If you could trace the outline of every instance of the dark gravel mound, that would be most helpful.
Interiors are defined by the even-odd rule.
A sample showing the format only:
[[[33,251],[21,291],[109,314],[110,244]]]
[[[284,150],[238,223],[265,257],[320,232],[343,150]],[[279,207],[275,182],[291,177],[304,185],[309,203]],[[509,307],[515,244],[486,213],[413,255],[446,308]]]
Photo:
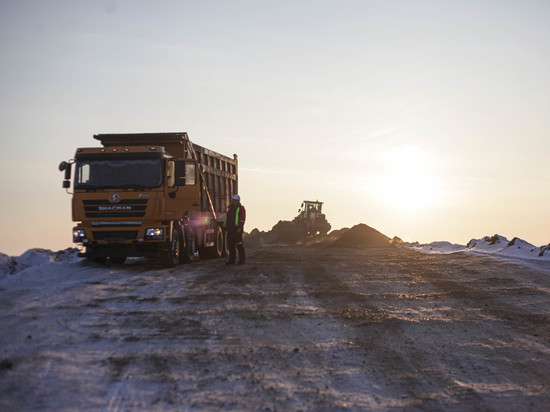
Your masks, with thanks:
[[[393,247],[392,240],[388,237],[376,230],[364,224],[359,224],[344,232],[340,238],[333,242],[330,246],[333,247],[369,248],[378,248]]]
[[[279,244],[296,245],[310,247],[331,247],[354,248],[384,248],[391,247],[404,242],[396,236],[393,240],[376,230],[365,224],[359,224],[354,226],[350,229],[346,228],[335,230],[325,235],[320,235],[302,238],[298,234],[295,227],[292,222],[284,221],[279,221],[270,231],[266,232],[255,229],[244,237],[245,246],[265,246]]]

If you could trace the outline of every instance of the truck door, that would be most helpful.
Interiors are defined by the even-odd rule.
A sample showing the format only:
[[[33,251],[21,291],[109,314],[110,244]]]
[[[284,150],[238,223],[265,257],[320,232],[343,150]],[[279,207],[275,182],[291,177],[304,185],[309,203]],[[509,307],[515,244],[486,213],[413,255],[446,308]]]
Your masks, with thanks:
[[[170,159],[167,162],[165,185],[165,193],[167,193],[165,200],[165,215],[167,219],[173,220],[177,220],[181,219],[186,211],[195,210],[200,210],[200,193],[199,180],[197,174],[197,165],[195,161],[191,160],[174,160]]]

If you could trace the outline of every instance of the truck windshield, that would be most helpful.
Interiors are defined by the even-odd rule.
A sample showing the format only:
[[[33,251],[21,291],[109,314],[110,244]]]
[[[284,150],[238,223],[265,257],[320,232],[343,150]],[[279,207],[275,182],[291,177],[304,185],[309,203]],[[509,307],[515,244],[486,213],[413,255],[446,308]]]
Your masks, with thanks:
[[[159,158],[135,159],[137,158],[128,159],[120,158],[108,159],[102,158],[98,159],[88,158],[76,159],[75,184],[75,189],[116,188],[146,188],[159,187],[162,183],[163,172],[162,171],[162,160]]]

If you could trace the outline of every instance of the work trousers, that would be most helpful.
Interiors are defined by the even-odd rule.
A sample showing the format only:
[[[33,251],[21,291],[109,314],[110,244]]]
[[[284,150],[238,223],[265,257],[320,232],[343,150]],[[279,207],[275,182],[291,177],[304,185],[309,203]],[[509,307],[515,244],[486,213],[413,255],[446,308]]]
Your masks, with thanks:
[[[245,262],[245,251],[243,243],[243,236],[242,232],[237,232],[236,230],[232,230],[228,229],[227,234],[228,245],[229,253],[229,263],[235,263],[236,255],[236,249],[238,250],[239,256],[239,262],[237,263],[244,264]]]

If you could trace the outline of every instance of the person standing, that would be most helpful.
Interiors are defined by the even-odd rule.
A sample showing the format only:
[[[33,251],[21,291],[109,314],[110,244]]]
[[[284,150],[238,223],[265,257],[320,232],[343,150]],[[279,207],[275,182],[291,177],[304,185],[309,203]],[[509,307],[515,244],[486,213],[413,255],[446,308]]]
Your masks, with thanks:
[[[229,259],[225,264],[235,264],[236,254],[236,248],[238,251],[239,257],[238,264],[245,264],[245,251],[243,241],[244,224],[246,219],[246,209],[240,204],[240,195],[236,194],[231,197],[233,198],[230,205],[229,205],[227,214],[223,226],[227,232],[227,237],[229,252]]]

